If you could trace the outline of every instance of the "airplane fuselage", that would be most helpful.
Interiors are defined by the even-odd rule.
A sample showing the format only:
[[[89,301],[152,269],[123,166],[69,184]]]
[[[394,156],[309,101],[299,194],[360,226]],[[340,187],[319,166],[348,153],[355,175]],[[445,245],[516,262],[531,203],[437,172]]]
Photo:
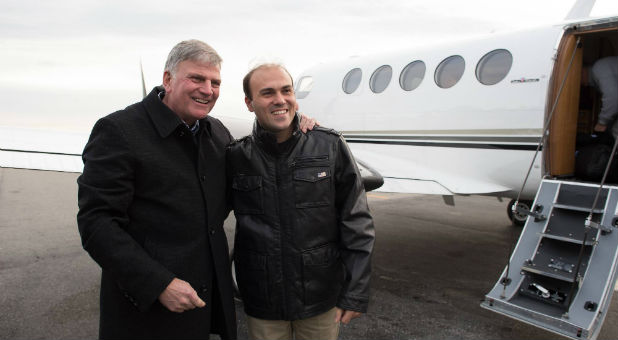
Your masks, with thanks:
[[[434,46],[423,46],[364,57],[352,57],[338,62],[318,65],[305,71],[299,76],[297,90],[301,110],[315,116],[322,124],[342,132],[357,158],[373,167],[386,179],[382,191],[427,193],[447,195],[487,194],[510,197],[516,196],[533,159],[555,96],[554,86],[556,56],[559,51],[561,40],[565,34],[565,25],[561,24],[506,34],[493,34],[481,38]],[[542,153],[535,158],[529,179],[522,193],[522,197],[533,198],[543,175],[547,172]],[[358,69],[354,75],[358,87],[349,84],[350,71]]]

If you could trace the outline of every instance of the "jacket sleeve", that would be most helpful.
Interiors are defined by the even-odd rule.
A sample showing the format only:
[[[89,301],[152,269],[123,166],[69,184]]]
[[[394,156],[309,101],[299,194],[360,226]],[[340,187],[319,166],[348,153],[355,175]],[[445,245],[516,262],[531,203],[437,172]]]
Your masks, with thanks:
[[[231,144],[226,147],[226,211],[228,216],[233,209],[233,195],[232,180],[233,176],[231,163],[231,151],[232,147]]]
[[[174,275],[151,257],[134,237],[127,230],[130,220],[129,212],[134,194],[135,174],[135,159],[122,132],[122,128],[109,119],[103,118],[96,123],[83,153],[84,168],[83,173],[78,179],[78,199],[79,211],[77,217],[78,226],[84,248],[97,263],[115,279],[119,287],[130,301],[141,310],[145,310],[153,303],[172,280]]]
[[[226,160],[226,193],[225,197],[226,201],[226,209],[225,216],[227,217],[233,209],[232,202],[231,173],[229,163],[230,165],[230,151],[235,141],[228,128],[223,125],[218,119],[212,117],[208,117],[218,124],[224,136],[221,137],[225,140]]]
[[[338,211],[340,234],[340,244],[341,256],[345,269],[345,280],[341,294],[337,303],[338,308],[366,313],[369,299],[369,286],[371,267],[371,256],[373,249],[375,237],[374,224],[368,208],[366,196],[359,171],[355,161],[343,137],[339,137],[337,145],[337,157],[335,167],[336,207]]]

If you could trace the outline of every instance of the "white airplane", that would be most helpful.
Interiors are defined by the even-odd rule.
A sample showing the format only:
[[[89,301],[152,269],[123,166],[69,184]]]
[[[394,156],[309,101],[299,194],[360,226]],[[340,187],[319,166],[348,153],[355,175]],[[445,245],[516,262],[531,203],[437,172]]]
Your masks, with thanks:
[[[308,68],[296,81],[296,93],[301,110],[310,113],[324,125],[342,132],[358,161],[380,174],[385,181],[379,191],[443,195],[451,205],[455,195],[489,195],[512,198],[508,211],[515,224],[527,224],[503,274],[483,303],[483,307],[573,339],[591,339],[597,336],[608,308],[616,281],[618,250],[618,187],[604,187],[584,182],[575,176],[576,135],[591,135],[600,106],[600,96],[591,88],[580,85],[582,69],[602,57],[618,55],[618,17],[587,18],[595,1],[577,1],[565,21],[558,24],[505,34],[491,34],[481,38],[438,45],[410,47],[394,52],[349,58]]]
[[[589,63],[603,54],[617,54],[616,18],[572,20],[589,14],[594,1],[580,1],[574,5],[565,22],[535,29],[506,34],[492,34],[479,39],[405,49],[394,53],[350,58],[335,63],[318,65],[303,72],[296,83],[298,101],[302,110],[317,118],[323,125],[341,131],[353,150],[365,179],[372,179],[371,188],[384,184],[379,191],[444,195],[446,202],[452,204],[454,196],[476,194],[515,198],[521,189],[524,177],[534,158],[531,174],[522,191],[519,205],[528,210],[543,175],[567,176],[573,173],[576,133],[590,130],[590,121],[595,117],[592,108],[586,108],[588,114],[578,116],[579,76],[582,62]],[[0,127],[0,166],[9,167],[78,172],[82,170],[80,155],[88,138],[86,134]],[[250,132],[252,119],[218,116],[237,138]],[[558,95],[558,89],[565,77],[569,81],[558,101],[556,113],[538,157],[533,158],[545,124]],[[568,75],[566,69],[577,37],[583,45]],[[527,215],[515,214],[515,222],[523,226]]]
[[[596,107],[579,102],[581,64],[589,65],[601,56],[618,54],[618,18],[568,20],[559,24],[506,34],[491,34],[482,38],[439,45],[411,47],[392,53],[350,58],[327,64],[320,64],[303,72],[297,82],[297,95],[300,108],[314,116],[324,125],[341,131],[350,145],[356,158],[372,167],[384,177],[384,184],[378,191],[436,194],[447,196],[477,194],[516,198],[542,137],[544,125],[555,105],[554,116],[538,156],[534,160],[531,173],[522,193],[520,204],[529,207],[543,176],[568,176],[574,173],[575,138],[577,133],[590,133]],[[524,224],[526,216],[516,215],[516,222]],[[575,50],[575,57],[567,75],[567,70]],[[564,87],[559,97],[559,90],[564,80]],[[581,47],[574,49],[578,40]]]

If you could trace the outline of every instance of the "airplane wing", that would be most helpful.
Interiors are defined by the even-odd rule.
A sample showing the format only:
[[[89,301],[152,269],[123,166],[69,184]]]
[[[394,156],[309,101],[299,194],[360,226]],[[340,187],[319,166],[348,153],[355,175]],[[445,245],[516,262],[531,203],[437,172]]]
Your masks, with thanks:
[[[19,168],[82,173],[83,167],[81,158],[81,154],[88,138],[88,133],[83,133],[8,127],[0,127],[0,167]]]
[[[396,153],[366,149],[350,142],[350,146],[356,158],[366,191],[373,191],[448,195],[461,194],[477,194],[507,192],[509,188],[465,173],[466,169],[447,167],[438,167],[420,156],[413,161]],[[83,169],[81,154],[88,139],[89,133],[6,127],[0,126],[0,167],[32,169],[80,173]],[[250,133],[250,125],[248,120],[222,116],[219,117],[230,130],[235,138],[239,138]],[[405,168],[404,172],[398,171]]]
[[[5,126],[0,126],[0,167],[81,173],[83,169],[83,163],[81,157],[82,152],[89,138],[89,133],[83,132],[73,132],[26,128],[20,128]],[[253,119],[225,116],[217,116],[230,131],[234,138],[240,138],[251,133]],[[380,187],[384,183],[380,173],[365,163],[356,161],[361,173],[366,191],[370,191]]]
[[[0,167],[81,173],[83,169],[81,154],[89,136],[89,133],[83,133],[8,127],[0,127]],[[232,117],[219,116],[236,139],[251,133],[252,120]],[[367,165],[357,161],[366,191],[370,191],[382,186],[383,180],[379,173]]]
[[[20,128],[9,126],[0,126],[0,167],[81,173],[84,169],[81,155],[88,140],[90,131],[86,132],[73,132],[31,128]],[[218,116],[230,130],[235,139],[250,133],[252,124],[252,120],[230,117]]]
[[[443,156],[439,154],[414,157],[406,157],[404,153],[389,147],[373,147],[360,144],[348,143],[355,157],[365,166],[373,166],[372,171],[382,176],[384,184],[375,191],[388,192],[447,195],[464,194],[487,194],[505,192],[510,190],[510,188],[496,183],[491,180],[491,176],[487,176],[483,173],[484,169],[477,166],[471,157],[469,167],[447,165],[449,161],[448,156]],[[510,167],[507,162],[504,167]],[[409,156],[411,151],[406,150]],[[451,152],[450,157],[454,157]]]

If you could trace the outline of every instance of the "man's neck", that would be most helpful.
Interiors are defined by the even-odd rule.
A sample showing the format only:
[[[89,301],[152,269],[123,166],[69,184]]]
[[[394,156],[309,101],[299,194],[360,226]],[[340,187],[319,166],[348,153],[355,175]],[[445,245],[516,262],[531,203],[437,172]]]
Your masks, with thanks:
[[[274,133],[277,140],[277,143],[282,143],[288,140],[292,135],[293,129],[292,125],[291,124],[288,128],[288,129]]]

